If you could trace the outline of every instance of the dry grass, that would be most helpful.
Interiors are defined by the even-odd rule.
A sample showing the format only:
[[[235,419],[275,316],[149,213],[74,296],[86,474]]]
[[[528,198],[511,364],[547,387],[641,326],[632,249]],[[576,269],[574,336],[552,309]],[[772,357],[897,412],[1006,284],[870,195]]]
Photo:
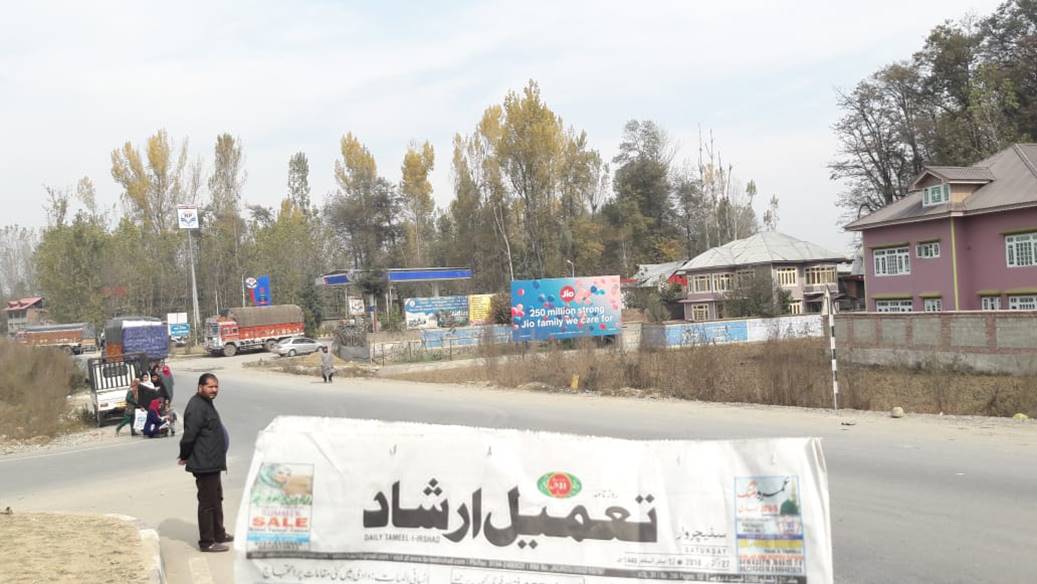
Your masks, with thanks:
[[[57,350],[34,348],[7,341],[0,340],[0,434],[10,439],[25,439],[39,436],[50,437],[81,427],[79,423],[69,417],[67,398],[77,374],[72,358]]]
[[[246,367],[259,368],[297,375],[320,377],[320,354],[312,353],[307,355],[294,357],[278,357],[264,358],[243,364]],[[339,377],[371,377],[374,373],[371,368],[346,361],[334,356],[335,375]]]
[[[484,350],[484,366],[405,374],[395,377],[417,381],[440,382],[490,382],[507,388],[539,383],[541,388],[568,388],[574,374],[579,376],[579,389],[611,395],[642,395],[647,393],[683,399],[824,408],[832,406],[831,370],[825,339],[798,339],[741,345],[703,346],[661,351],[623,352],[598,348],[592,343],[580,343],[575,350],[554,349],[538,353],[504,355],[507,351]],[[844,367],[840,371],[840,407],[884,410],[899,405],[912,412],[1005,416],[1020,412],[1037,416],[1037,377],[988,376],[943,369]]]

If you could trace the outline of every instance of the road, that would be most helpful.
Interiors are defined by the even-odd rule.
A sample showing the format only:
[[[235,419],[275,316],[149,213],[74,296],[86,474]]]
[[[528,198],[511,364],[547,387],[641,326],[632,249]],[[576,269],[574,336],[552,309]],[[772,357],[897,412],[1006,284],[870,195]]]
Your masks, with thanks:
[[[224,478],[228,525],[233,525],[256,433],[279,414],[319,415],[535,429],[630,438],[724,439],[815,435],[822,438],[829,472],[836,581],[844,584],[902,582],[936,583],[1033,582],[1037,567],[1037,424],[995,419],[912,416],[896,420],[875,412],[839,412],[509,391],[470,386],[420,384],[380,379],[347,379],[326,385],[315,379],[244,369],[240,364],[254,356],[176,361],[176,404],[182,412],[198,374],[209,369],[220,376],[222,388],[217,404],[231,435],[230,472]],[[176,439],[142,440],[122,436],[88,446],[0,457],[0,504],[27,511],[92,511],[130,514],[159,529],[170,584],[233,581],[230,554],[198,554],[193,480],[176,463]]]

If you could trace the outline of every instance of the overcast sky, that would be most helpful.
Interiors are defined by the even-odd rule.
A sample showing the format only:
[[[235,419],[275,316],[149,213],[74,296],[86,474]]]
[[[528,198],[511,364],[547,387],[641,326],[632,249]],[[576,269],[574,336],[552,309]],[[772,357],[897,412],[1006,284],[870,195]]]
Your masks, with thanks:
[[[453,134],[470,132],[485,108],[535,78],[547,103],[567,124],[587,131],[592,144],[608,160],[614,155],[624,123],[631,118],[656,120],[681,146],[680,158],[695,157],[699,128],[711,129],[724,156],[741,180],[755,179],[759,189],[758,213],[772,193],[780,198],[780,231],[845,252],[851,239],[839,228],[835,196],[840,186],[828,180],[826,165],[834,154],[835,90],[849,87],[884,64],[907,57],[920,48],[929,29],[944,20],[991,13],[998,0],[917,0],[742,2],[506,2],[117,2],[20,2],[6,4],[0,30],[0,192],[5,212],[0,224],[43,225],[43,185],[68,186],[84,175],[95,181],[101,203],[116,204],[121,192],[110,176],[110,152],[128,140],[138,145],[161,127],[175,140],[188,138],[192,155],[210,159],[216,135],[227,131],[243,140],[248,178],[244,194],[248,204],[276,205],[285,192],[288,157],[300,149],[310,157],[313,197],[320,202],[335,188],[332,171],[340,137],[350,130],[372,149],[381,173],[395,182],[407,143],[431,140],[438,156],[433,179],[440,207],[451,199],[450,148]]]

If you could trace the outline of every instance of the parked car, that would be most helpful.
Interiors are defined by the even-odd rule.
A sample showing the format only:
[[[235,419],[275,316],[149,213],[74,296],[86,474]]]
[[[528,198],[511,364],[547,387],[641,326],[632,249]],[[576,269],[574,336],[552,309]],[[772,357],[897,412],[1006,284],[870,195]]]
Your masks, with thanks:
[[[303,337],[294,337],[292,338],[283,340],[274,347],[273,352],[283,357],[285,356],[290,357],[312,353],[317,351],[322,347],[321,343],[309,338]]]

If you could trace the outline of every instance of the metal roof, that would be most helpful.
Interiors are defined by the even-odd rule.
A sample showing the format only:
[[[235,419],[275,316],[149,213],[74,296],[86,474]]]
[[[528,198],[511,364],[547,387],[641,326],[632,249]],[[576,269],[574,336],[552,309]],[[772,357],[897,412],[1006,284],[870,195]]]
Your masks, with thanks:
[[[922,206],[922,191],[913,192],[901,199],[847,225],[847,230],[862,230],[877,226],[945,218],[955,211],[964,215],[1012,208],[1037,205],[1037,144],[1015,144],[970,167],[978,174],[985,168],[995,179],[981,186],[960,204],[948,203],[926,207]],[[926,167],[931,168],[949,168],[945,167]]]
[[[726,267],[733,267],[777,263],[799,263],[829,261],[836,262],[844,262],[849,260],[842,254],[833,252],[815,244],[794,238],[778,232],[760,232],[748,238],[733,241],[722,246],[712,248],[685,263],[678,271],[687,272]]]
[[[38,296],[36,297],[31,297],[8,301],[4,311],[16,311],[25,309],[30,307],[43,300],[43,297]]]
[[[687,260],[680,260],[678,261],[655,264],[640,264],[637,271],[633,277],[638,287],[648,287],[653,286],[658,287],[665,283]]]

